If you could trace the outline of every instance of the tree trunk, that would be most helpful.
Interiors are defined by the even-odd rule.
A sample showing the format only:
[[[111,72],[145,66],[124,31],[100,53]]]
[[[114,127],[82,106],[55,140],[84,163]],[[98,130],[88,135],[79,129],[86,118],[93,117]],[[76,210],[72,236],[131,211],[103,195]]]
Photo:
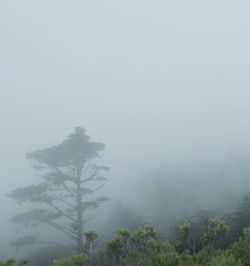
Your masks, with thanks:
[[[82,201],[81,184],[81,172],[78,167],[77,172],[77,209],[77,252],[78,254],[82,252],[83,246],[83,227],[82,210]]]

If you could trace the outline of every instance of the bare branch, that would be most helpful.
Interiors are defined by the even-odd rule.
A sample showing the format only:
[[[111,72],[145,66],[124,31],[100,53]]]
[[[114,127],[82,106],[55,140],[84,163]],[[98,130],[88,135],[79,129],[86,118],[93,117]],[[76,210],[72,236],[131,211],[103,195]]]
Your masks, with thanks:
[[[76,208],[76,205],[72,204],[71,203],[67,201],[62,198],[58,198],[55,200],[57,200],[61,201],[70,206],[74,208]]]
[[[52,203],[48,203],[49,205],[55,209],[62,215],[66,217],[72,221],[75,222],[77,221],[74,219],[69,215],[56,206]]]
[[[76,240],[76,236],[71,234],[71,233],[66,230],[63,228],[58,224],[54,222],[47,222],[47,224],[55,228],[64,233],[74,240]]]
[[[99,178],[97,178],[100,171],[108,171],[109,169],[109,167],[103,166],[99,166],[93,165],[92,167],[93,171],[92,174],[91,174],[87,177],[85,179],[81,180],[81,183],[83,183],[93,180],[97,180],[97,181],[101,179]]]
[[[95,189],[93,190],[96,191],[97,191],[105,185],[107,183],[104,183]]]
[[[64,188],[74,197],[76,198],[77,196],[72,190],[70,187],[68,187],[64,182],[63,184]]]
[[[83,219],[83,223],[85,223],[95,218],[97,215],[96,214],[84,220]]]

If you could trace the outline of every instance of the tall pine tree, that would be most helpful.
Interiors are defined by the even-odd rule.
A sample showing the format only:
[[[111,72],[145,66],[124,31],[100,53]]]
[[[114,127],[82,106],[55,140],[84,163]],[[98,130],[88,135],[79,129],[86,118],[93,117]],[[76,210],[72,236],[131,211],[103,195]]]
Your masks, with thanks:
[[[68,138],[58,145],[34,151],[27,154],[27,159],[33,162],[33,167],[36,168],[42,178],[42,182],[38,184],[34,184],[24,187],[20,187],[9,193],[9,196],[16,200],[18,204],[27,203],[42,204],[43,208],[34,208],[26,212],[18,214],[10,219],[14,222],[34,226],[41,224],[46,224],[64,233],[72,240],[76,243],[77,251],[79,254],[83,247],[84,223],[92,217],[85,217],[86,211],[92,208],[97,208],[104,201],[108,199],[104,196],[94,197],[94,192],[103,186],[107,179],[100,174],[110,169],[105,166],[100,166],[93,163],[93,161],[99,154],[104,149],[105,145],[99,142],[91,142],[85,132],[85,129],[77,127],[74,133],[68,136]],[[93,185],[95,181],[97,184]]]

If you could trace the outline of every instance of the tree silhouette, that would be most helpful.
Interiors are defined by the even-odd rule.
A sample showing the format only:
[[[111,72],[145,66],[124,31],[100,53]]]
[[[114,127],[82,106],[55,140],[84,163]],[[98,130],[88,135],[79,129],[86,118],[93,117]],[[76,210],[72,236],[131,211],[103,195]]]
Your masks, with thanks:
[[[20,187],[8,194],[11,197],[19,204],[25,203],[42,204],[42,208],[34,208],[22,213],[16,215],[11,218],[13,222],[30,226],[36,226],[40,224],[46,224],[64,233],[72,240],[76,243],[78,253],[80,253],[83,247],[84,223],[93,217],[84,217],[87,210],[99,207],[101,203],[108,199],[103,196],[96,197],[90,196],[105,184],[106,178],[100,174],[104,171],[108,171],[110,167],[96,165],[92,162],[99,154],[104,149],[105,145],[99,142],[90,142],[89,137],[83,128],[77,127],[74,133],[68,136],[68,138],[61,143],[51,147],[37,150],[27,154],[27,159],[33,162],[32,167],[36,168],[42,178],[41,184],[34,184],[24,187]],[[95,181],[99,185],[93,185]],[[89,187],[91,182],[92,188]]]

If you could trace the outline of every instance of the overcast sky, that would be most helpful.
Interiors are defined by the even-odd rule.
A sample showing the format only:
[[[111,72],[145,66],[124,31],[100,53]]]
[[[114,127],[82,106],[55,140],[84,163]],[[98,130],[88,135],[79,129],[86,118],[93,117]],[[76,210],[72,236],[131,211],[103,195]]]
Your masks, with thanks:
[[[119,187],[150,168],[170,161],[179,162],[198,154],[218,158],[238,147],[249,146],[250,140],[249,104],[250,96],[250,51],[250,21],[249,14],[250,4],[249,0],[169,1],[128,0],[70,1],[60,0],[26,1],[9,0],[0,2],[0,120],[1,124],[0,139],[0,195],[5,203],[5,193],[23,183],[28,184],[35,178],[24,158],[26,152],[58,143],[74,130],[74,126],[83,126],[94,141],[102,141],[107,146],[103,156],[103,163],[110,165],[112,169],[109,175],[110,187],[119,191]]]

